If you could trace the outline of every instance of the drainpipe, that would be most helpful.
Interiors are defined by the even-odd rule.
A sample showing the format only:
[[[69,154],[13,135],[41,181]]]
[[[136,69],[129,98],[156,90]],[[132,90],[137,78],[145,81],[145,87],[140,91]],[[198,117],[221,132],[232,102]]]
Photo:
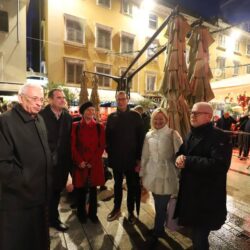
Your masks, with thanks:
[[[17,43],[19,43],[20,42],[19,37],[19,14],[20,4],[20,0],[17,0]]]

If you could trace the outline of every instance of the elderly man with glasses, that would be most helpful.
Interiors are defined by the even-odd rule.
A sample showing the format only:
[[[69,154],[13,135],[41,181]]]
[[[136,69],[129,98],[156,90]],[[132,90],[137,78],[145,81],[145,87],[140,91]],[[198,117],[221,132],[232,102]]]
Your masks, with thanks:
[[[182,169],[180,181],[180,186],[176,208],[175,216],[179,218],[179,224],[188,227],[192,228],[192,234],[193,248],[196,250],[208,250],[209,246],[208,237],[211,230],[218,230],[225,222],[227,213],[226,206],[226,182],[227,172],[231,164],[232,147],[228,135],[221,130],[213,127],[211,120],[213,115],[213,111],[210,104],[204,102],[200,102],[193,105],[190,117],[191,126],[191,131],[180,148],[176,160],[176,167]]]
[[[26,84],[21,87],[18,95],[19,103],[14,106],[12,110],[6,112],[0,116],[0,143],[1,147],[0,154],[0,249],[25,250],[43,250],[49,248],[48,226],[46,220],[46,207],[51,179],[51,166],[50,161],[51,157],[47,139],[46,128],[43,119],[38,113],[41,109],[43,104],[43,90],[41,86],[32,84]]]

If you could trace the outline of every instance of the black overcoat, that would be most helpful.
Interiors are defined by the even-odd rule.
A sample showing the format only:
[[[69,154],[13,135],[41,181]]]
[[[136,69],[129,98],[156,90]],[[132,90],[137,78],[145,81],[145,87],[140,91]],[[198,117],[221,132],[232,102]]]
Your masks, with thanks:
[[[47,105],[40,113],[44,120],[47,130],[48,137],[48,141],[51,152],[57,151],[57,156],[58,160],[57,164],[53,166],[53,188],[56,190],[60,190],[65,187],[67,180],[68,175],[71,170],[72,165],[71,148],[71,138],[72,118],[66,110],[63,110],[61,115],[58,120],[55,115],[52,111],[50,105]],[[59,139],[59,143],[57,143]]]
[[[12,110],[5,113],[0,116],[0,143],[1,147],[0,154],[0,210],[15,210],[43,205],[46,203],[48,195],[48,191],[51,184],[51,163],[50,152],[47,140],[46,128],[42,117],[38,115],[36,118],[32,118],[18,103]]]
[[[183,154],[186,156],[185,168],[181,172],[180,187],[175,214],[179,219],[179,224],[186,226],[207,226],[211,229],[215,230],[220,228],[225,222],[227,213],[226,206],[226,180],[227,172],[230,166],[232,153],[232,147],[228,135],[221,130],[213,127],[211,123],[196,128],[192,128],[191,132],[187,137],[176,156]]]
[[[108,116],[106,127],[106,149],[108,154],[109,166],[114,169],[118,171],[122,171],[131,170],[136,167],[136,161],[141,159],[142,148],[144,137],[143,120],[137,112],[128,110],[124,112],[118,110]]]

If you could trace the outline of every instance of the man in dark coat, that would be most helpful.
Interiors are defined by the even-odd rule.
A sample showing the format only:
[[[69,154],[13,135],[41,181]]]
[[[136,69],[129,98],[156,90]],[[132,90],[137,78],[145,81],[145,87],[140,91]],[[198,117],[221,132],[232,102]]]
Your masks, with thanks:
[[[43,119],[38,113],[41,109],[43,102],[43,90],[41,86],[33,84],[25,84],[20,88],[19,95],[19,103],[14,106],[12,110],[6,112],[0,116],[0,143],[1,147],[0,154],[0,249],[3,250],[44,250],[49,248],[49,234],[46,213],[47,199],[51,181],[51,157],[47,139],[46,128]]]
[[[68,112],[65,110],[65,106],[66,102],[64,93],[62,89],[53,89],[48,93],[49,103],[40,113],[44,120],[47,130],[49,146],[52,154],[53,172],[53,187],[50,201],[49,212],[49,218],[50,226],[55,228],[60,231],[65,231],[69,228],[65,224],[61,222],[59,215],[58,207],[60,199],[60,195],[63,189],[66,185],[67,179],[72,165],[71,156],[71,131],[72,119]]]
[[[221,128],[221,129],[230,131],[231,129],[232,124],[236,124],[238,122],[231,116],[230,116],[229,112],[225,112],[221,118],[220,117],[216,123],[216,127]]]
[[[232,153],[232,147],[228,135],[221,130],[213,127],[211,120],[213,113],[212,107],[207,102],[195,103],[192,109],[190,120],[192,126],[191,131],[177,153],[176,164],[177,168],[182,169],[181,173],[180,186],[175,214],[179,219],[179,224],[192,228],[192,239],[194,249],[203,250],[208,250],[209,246],[208,237],[211,230],[218,230],[225,222],[227,213],[226,206],[226,182],[227,172],[230,166]]]
[[[119,217],[121,213],[120,210],[122,199],[122,187],[123,177],[125,174],[127,183],[128,193],[127,199],[128,217],[129,222],[133,224],[135,221],[134,211],[135,195],[135,189],[138,185],[138,180],[136,177],[135,168],[140,164],[141,154],[144,136],[143,122],[138,112],[130,111],[128,107],[128,97],[124,91],[119,91],[116,96],[116,99],[118,107],[116,112],[112,113],[108,117],[106,128],[106,148],[108,155],[109,166],[113,169],[114,179],[114,207],[110,214],[107,216],[108,221],[112,221]]]

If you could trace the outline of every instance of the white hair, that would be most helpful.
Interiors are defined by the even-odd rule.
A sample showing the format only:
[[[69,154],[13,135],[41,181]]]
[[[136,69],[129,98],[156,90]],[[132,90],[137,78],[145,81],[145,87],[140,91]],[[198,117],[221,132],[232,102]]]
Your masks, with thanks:
[[[18,95],[26,94],[27,90],[30,88],[35,88],[39,89],[43,91],[43,90],[42,86],[36,83],[25,83],[25,84],[21,86],[18,92]]]

